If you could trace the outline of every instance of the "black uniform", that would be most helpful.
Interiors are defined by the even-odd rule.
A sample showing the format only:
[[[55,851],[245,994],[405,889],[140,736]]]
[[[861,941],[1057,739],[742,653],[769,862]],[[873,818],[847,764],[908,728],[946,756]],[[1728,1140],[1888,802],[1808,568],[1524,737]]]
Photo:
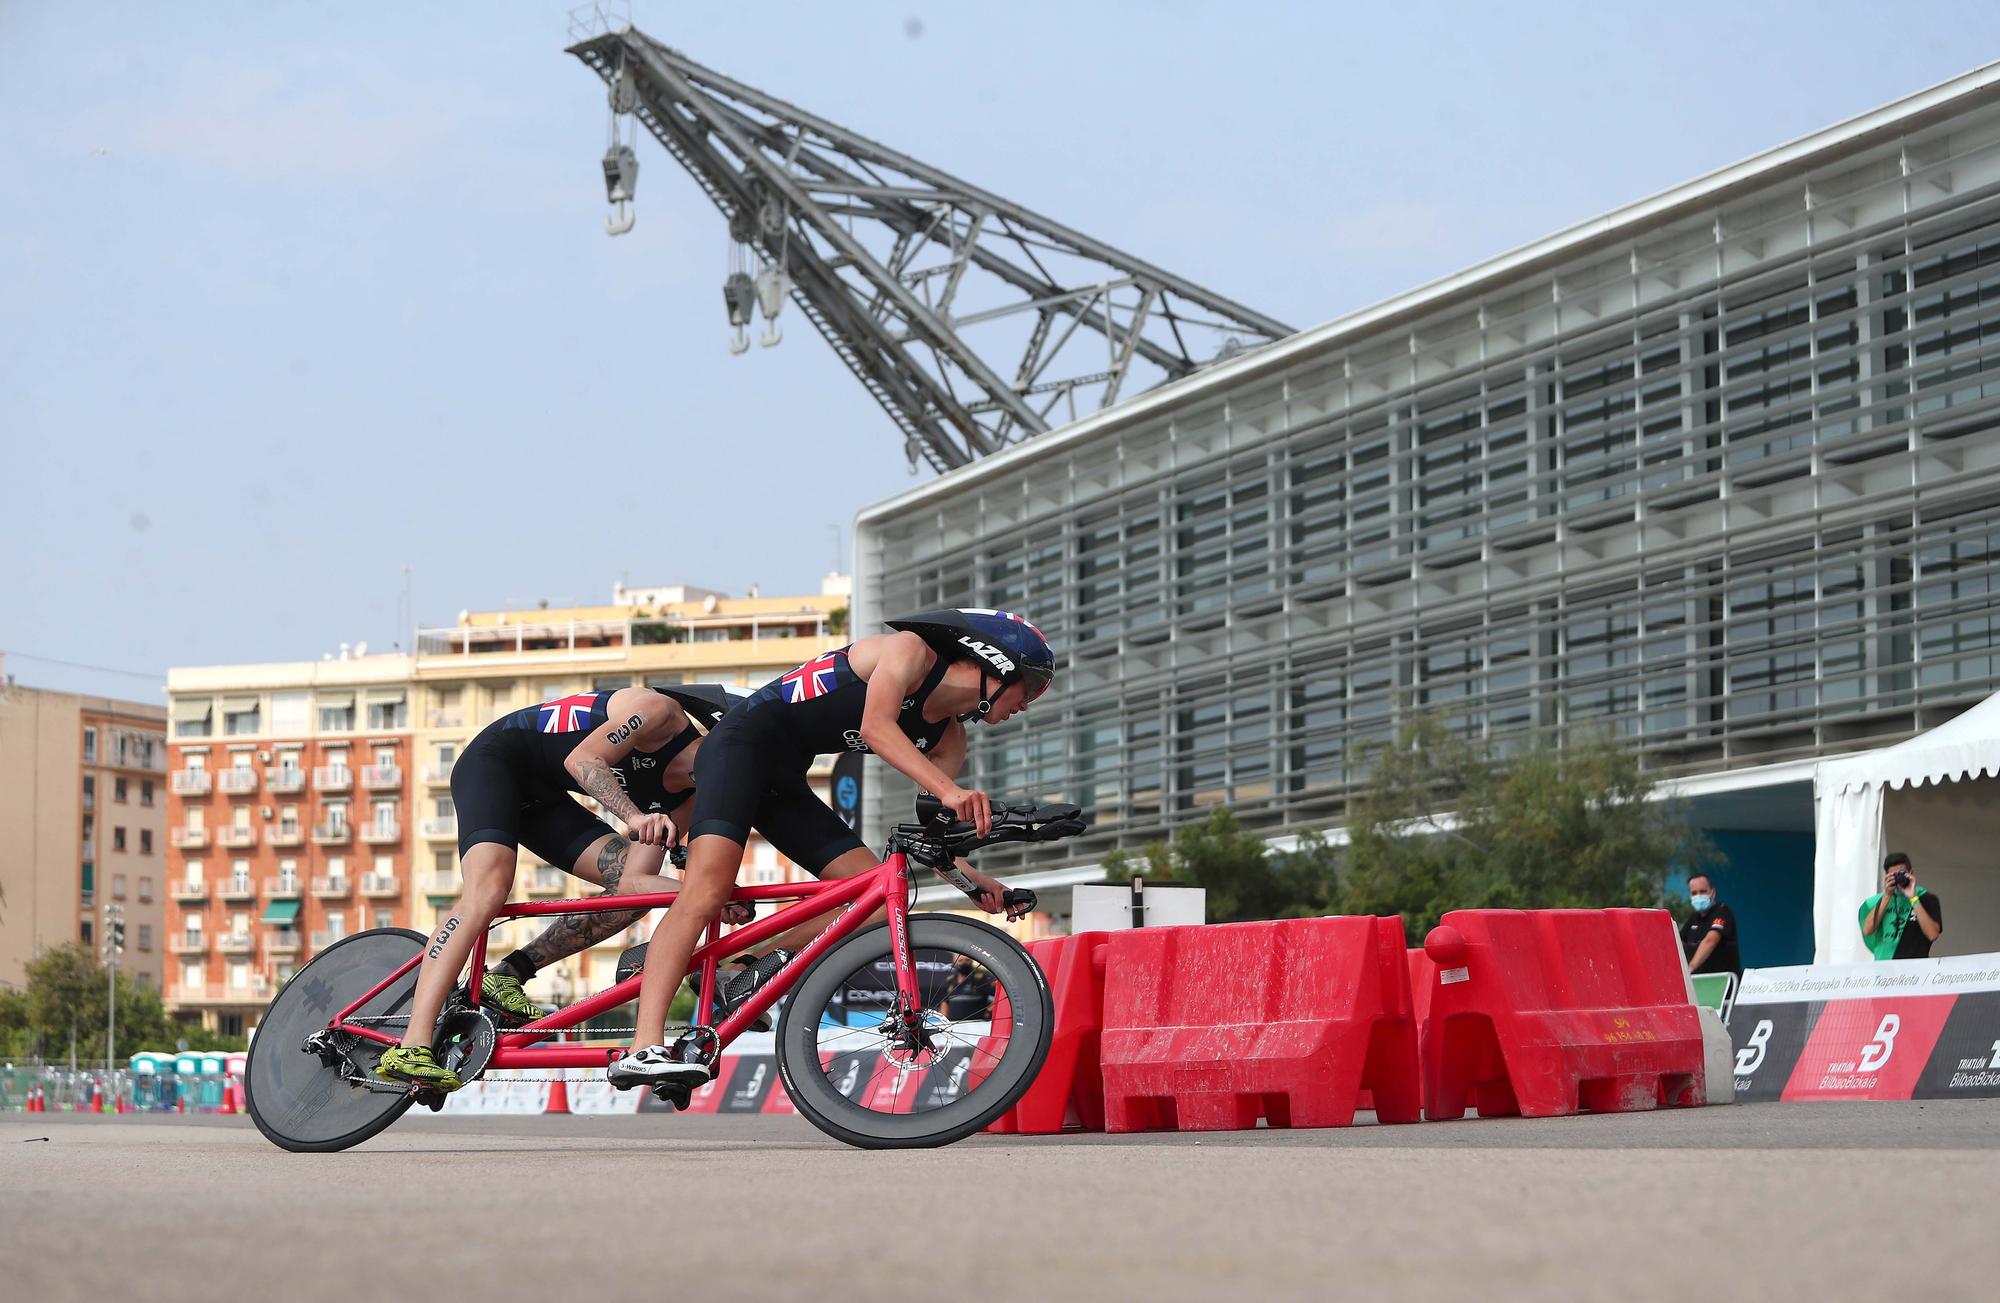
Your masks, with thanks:
[[[1680,936],[1685,958],[1691,960],[1700,943],[1711,931],[1719,933],[1720,939],[1705,961],[1691,971],[1698,973],[1732,972],[1740,978],[1743,970],[1740,955],[1737,924],[1729,905],[1717,903],[1706,910],[1693,914],[1681,927]]]
[[[859,733],[868,685],[849,665],[847,647],[826,653],[773,681],[730,710],[707,736],[694,764],[697,789],[690,836],[720,835],[743,844],[753,827],[789,859],[816,874],[841,855],[864,845],[852,829],[813,794],[805,775],[817,755],[871,751]],[[898,726],[920,751],[931,751],[943,737],[953,721],[927,721],[923,707],[950,665],[941,656],[901,707]]]
[[[570,798],[569,792],[583,792],[565,767],[566,760],[586,735],[605,724],[612,689],[580,694],[516,711],[489,723],[458,758],[451,773],[451,791],[460,826],[459,851],[462,857],[471,846],[486,841],[507,846],[524,845],[552,865],[568,870],[589,845],[608,831],[607,825]],[[633,750],[611,767],[629,799],[643,813],[671,811],[690,795],[692,789],[667,790],[662,781],[670,761],[701,736],[691,723],[656,751]]]

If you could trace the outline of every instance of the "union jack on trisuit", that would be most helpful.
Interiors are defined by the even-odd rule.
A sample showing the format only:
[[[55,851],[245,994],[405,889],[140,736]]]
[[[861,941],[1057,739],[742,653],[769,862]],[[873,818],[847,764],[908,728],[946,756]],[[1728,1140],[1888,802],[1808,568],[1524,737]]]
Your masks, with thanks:
[[[597,700],[597,693],[584,693],[545,703],[538,707],[538,729],[545,733],[559,733],[580,731],[589,727],[589,719]]]
[[[1006,618],[1022,624],[1046,642],[1046,637],[1038,628],[1021,616],[1012,612],[988,608],[964,608],[967,614],[993,615]]]
[[[837,672],[837,652],[828,652],[783,676],[780,681],[787,704],[796,704],[832,692],[836,686]]]

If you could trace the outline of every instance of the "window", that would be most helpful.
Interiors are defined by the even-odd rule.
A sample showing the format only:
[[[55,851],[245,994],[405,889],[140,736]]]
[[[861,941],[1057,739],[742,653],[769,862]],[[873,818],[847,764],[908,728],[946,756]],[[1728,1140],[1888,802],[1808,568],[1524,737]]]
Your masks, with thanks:
[[[92,945],[94,940],[93,921],[88,918],[81,920],[80,929],[80,940],[86,948]]]
[[[393,926],[393,915],[391,910],[385,909],[377,909],[374,913],[374,919],[373,926],[378,929],[387,929]]]
[[[385,854],[379,854],[374,857],[374,873],[379,876],[390,876],[393,871],[393,856]]]
[[[401,689],[387,690],[371,690],[367,703],[367,727],[372,730],[399,730],[406,726],[405,692]]]
[[[319,730],[323,732],[343,732],[352,731],[355,726],[355,710],[351,693],[344,702],[329,704],[323,697],[319,709]]]
[[[455,687],[434,690],[429,716],[429,726],[435,728],[452,728],[464,726],[463,690]]]
[[[138,899],[140,903],[149,903],[153,900],[154,880],[151,875],[143,875],[139,878],[138,893]]]
[[[153,842],[153,835],[151,829],[141,829],[139,835],[139,849],[141,854],[149,855],[154,853]]]
[[[280,736],[299,737],[309,732],[311,715],[308,694],[303,692],[279,692],[271,694],[271,732]]]
[[[437,743],[436,748],[436,767],[441,771],[448,772],[455,762],[458,749],[457,743]]]
[[[218,1014],[218,1028],[221,1035],[232,1037],[238,1037],[244,1034],[243,1018],[242,1014],[228,1013]]]
[[[246,890],[250,882],[249,860],[245,859],[234,860],[232,867],[232,877],[231,890],[239,892]],[[240,914],[234,916],[238,922],[247,926],[247,916]],[[244,927],[238,927],[239,935]]]
[[[141,924],[137,927],[138,949],[142,952],[150,952],[152,948],[152,940],[153,930],[151,924]]]
[[[345,856],[335,856],[329,856],[326,862],[329,877],[339,880],[345,880],[347,869]]]
[[[123,777],[114,777],[114,783],[113,800],[118,803],[126,803],[128,799],[128,780]]]
[[[230,936],[237,938],[247,937],[250,933],[249,915],[245,912],[233,912],[230,917]]]
[[[96,763],[98,751],[98,733],[96,727],[86,727],[83,731],[83,759],[85,763]]]
[[[191,886],[200,886],[203,882],[203,862],[197,859],[187,861],[185,867],[186,877],[185,882]],[[190,925],[198,923],[200,915],[196,914],[189,916]]]
[[[154,806],[155,785],[152,779],[141,780],[139,804],[144,807]]]
[[[248,961],[230,961],[228,968],[228,985],[233,990],[243,990],[249,988],[250,966]]]
[[[436,813],[439,819],[451,819],[456,817],[455,804],[452,798],[448,796],[436,797]]]
[[[112,885],[112,900],[123,901],[126,897],[126,874],[114,874]]]
[[[202,964],[186,961],[181,968],[181,983],[183,990],[199,992],[204,988],[205,975]]]
[[[377,747],[374,752],[374,763],[377,767],[390,768],[397,766],[397,755],[395,747]]]
[[[85,775],[82,780],[82,809],[90,810],[95,808],[96,779],[94,775]]]
[[[114,826],[113,849],[117,851],[124,851],[126,847],[126,829],[122,826]]]
[[[434,870],[440,874],[449,874],[455,871],[455,857],[451,851],[441,850],[434,853]]]
[[[189,773],[206,773],[206,755],[199,752],[184,753],[184,764]]]
[[[201,699],[193,701],[179,701],[172,704],[171,713],[174,729],[174,736],[185,738],[191,737],[198,738],[212,736],[213,699]]]
[[[224,734],[228,736],[253,735],[261,731],[261,713],[256,699],[252,698],[245,702],[225,704],[224,725]]]
[[[329,940],[337,940],[345,935],[345,922],[344,911],[331,911],[326,915],[327,933]]]

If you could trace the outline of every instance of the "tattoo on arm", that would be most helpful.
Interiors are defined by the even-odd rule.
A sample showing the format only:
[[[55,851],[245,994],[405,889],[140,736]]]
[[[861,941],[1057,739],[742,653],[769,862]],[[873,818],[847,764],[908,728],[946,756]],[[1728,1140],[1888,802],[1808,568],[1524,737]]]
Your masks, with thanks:
[[[539,969],[609,938],[634,924],[646,911],[634,910],[563,916],[522,949],[528,959]],[[615,894],[626,868],[629,845],[623,838],[614,835],[599,854],[597,867],[603,879],[605,895]]]
[[[627,796],[616,772],[602,760],[595,757],[586,757],[580,761],[574,775],[583,791],[596,800],[605,809],[629,825],[641,818],[641,813]]]

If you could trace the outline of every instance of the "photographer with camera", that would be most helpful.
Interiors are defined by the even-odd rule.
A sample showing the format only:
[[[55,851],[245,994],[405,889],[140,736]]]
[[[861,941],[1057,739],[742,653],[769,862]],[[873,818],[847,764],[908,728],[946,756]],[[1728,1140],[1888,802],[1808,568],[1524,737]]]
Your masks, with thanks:
[[[1940,896],[1917,884],[1915,870],[1908,854],[1895,851],[1885,858],[1883,890],[1862,904],[1859,913],[1861,931],[1876,960],[1929,958],[1931,946],[1942,933],[1942,908]]]

